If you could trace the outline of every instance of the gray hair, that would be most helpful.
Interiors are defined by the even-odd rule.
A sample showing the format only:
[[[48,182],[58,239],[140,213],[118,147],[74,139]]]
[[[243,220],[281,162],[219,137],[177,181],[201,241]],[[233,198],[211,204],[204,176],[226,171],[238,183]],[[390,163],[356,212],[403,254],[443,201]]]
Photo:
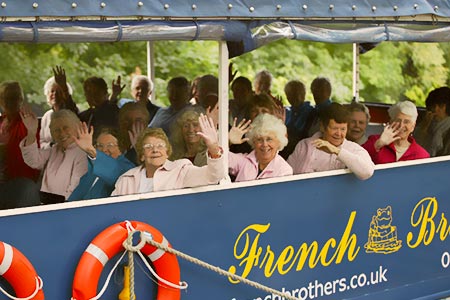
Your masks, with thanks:
[[[44,93],[47,97],[49,93],[50,94],[51,87],[54,85],[58,85],[57,84],[55,80],[54,76],[52,76],[45,82],[44,87]],[[66,83],[70,96],[71,95],[73,94],[73,89],[71,85],[67,82]]]
[[[138,82],[143,81],[147,82],[147,83],[149,87],[149,91],[151,91],[153,92],[154,85],[151,79],[146,76],[142,75],[137,75],[132,78],[131,86],[132,90],[138,83]]]
[[[80,123],[80,121],[78,117],[73,111],[66,109],[62,109],[52,113],[51,116],[50,129],[52,126],[52,122],[57,119],[64,119],[69,121],[72,127],[77,128]]]
[[[369,110],[367,106],[361,103],[356,102],[352,102],[348,107],[348,110],[350,113],[355,112],[364,112],[367,118],[367,123],[369,123],[370,119],[370,114]]]
[[[261,136],[266,136],[271,133],[275,134],[276,138],[280,141],[280,146],[278,150],[280,151],[288,144],[288,140],[286,136],[287,134],[287,129],[283,121],[276,117],[270,114],[259,114],[253,121],[251,130],[245,135],[249,139],[248,143],[254,148],[254,139]]]
[[[399,113],[402,113],[411,117],[416,122],[418,114],[417,108],[416,108],[415,104],[410,101],[401,101],[390,107],[388,110],[389,115],[391,120],[393,120],[397,117]]]

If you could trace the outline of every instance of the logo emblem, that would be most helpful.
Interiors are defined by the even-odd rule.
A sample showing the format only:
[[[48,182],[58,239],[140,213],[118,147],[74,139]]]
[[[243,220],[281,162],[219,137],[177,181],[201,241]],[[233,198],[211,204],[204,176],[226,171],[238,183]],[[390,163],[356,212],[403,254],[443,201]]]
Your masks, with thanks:
[[[402,245],[402,241],[397,239],[397,227],[392,225],[392,209],[390,205],[385,208],[381,208],[377,209],[377,213],[374,217],[373,215],[368,235],[368,242],[364,246],[366,253],[380,253],[387,254],[391,253],[396,252],[400,249]]]

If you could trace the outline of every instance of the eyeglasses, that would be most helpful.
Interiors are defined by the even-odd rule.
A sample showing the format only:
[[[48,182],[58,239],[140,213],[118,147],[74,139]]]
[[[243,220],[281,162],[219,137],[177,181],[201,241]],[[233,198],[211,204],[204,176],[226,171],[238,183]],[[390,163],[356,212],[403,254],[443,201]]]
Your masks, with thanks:
[[[264,144],[264,142],[269,143],[273,142],[275,140],[271,137],[259,137],[254,140],[255,145],[256,144]]]
[[[96,148],[101,151],[106,150],[110,150],[119,145],[116,143],[108,143],[106,144],[96,144]]]
[[[145,144],[143,145],[143,149],[146,151],[151,151],[155,149],[158,150],[162,150],[166,148],[166,145],[163,143],[159,143],[155,144]]]

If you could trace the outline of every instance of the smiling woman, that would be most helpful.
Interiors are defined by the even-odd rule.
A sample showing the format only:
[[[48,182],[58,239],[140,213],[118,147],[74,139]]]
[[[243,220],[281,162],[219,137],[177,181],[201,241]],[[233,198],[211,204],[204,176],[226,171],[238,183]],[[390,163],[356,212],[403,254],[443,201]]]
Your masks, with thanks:
[[[52,113],[50,127],[52,137],[55,143],[51,148],[43,149],[38,147],[36,140],[36,133],[38,129],[38,121],[36,115],[30,111],[22,111],[21,114],[22,119],[27,129],[27,135],[21,143],[20,146],[25,163],[31,167],[37,169],[44,169],[41,190],[41,201],[44,203],[64,202],[71,194],[74,189],[78,186],[81,176],[85,174],[87,170],[87,158],[85,153],[76,146],[74,139],[80,122],[77,116],[70,110],[63,109]]]
[[[254,150],[248,154],[240,154],[229,152],[229,171],[231,175],[236,176],[235,181],[243,181],[292,175],[292,169],[282,157],[278,153],[287,145],[288,141],[286,136],[287,130],[283,122],[278,118],[269,114],[264,113],[257,116],[250,127],[250,121],[242,120],[236,127],[236,118],[230,131],[229,138],[230,144],[241,144],[247,141]],[[246,138],[242,136],[247,133]]]
[[[118,180],[112,195],[118,195],[133,194],[167,190],[189,187],[193,187],[211,184],[217,184],[221,179],[225,177],[225,172],[223,164],[222,150],[219,146],[215,126],[212,120],[201,114],[198,119],[199,125],[201,130],[197,133],[203,140],[207,148],[207,165],[202,167],[195,166],[187,159],[181,159],[173,161],[167,160],[172,152],[172,148],[166,135],[162,129],[158,128],[148,128],[143,131],[136,144],[137,155],[142,165],[132,169],[121,176]]]

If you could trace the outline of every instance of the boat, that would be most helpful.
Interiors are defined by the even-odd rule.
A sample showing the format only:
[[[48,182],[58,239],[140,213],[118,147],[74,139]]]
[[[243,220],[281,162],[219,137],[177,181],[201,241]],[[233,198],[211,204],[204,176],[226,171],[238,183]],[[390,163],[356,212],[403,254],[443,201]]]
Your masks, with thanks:
[[[74,276],[84,254],[93,240],[111,226],[125,226],[137,221],[150,225],[163,234],[173,248],[187,256],[176,254],[184,290],[180,291],[180,299],[261,300],[309,299],[441,299],[450,296],[450,199],[450,158],[446,156],[413,161],[378,165],[372,178],[362,182],[347,170],[328,171],[240,183],[222,183],[218,185],[7,210],[0,211],[0,240],[18,249],[30,262],[43,282],[44,299],[70,299],[73,295]],[[31,0],[15,1],[3,0],[0,5],[0,42],[32,43],[181,40],[217,40],[219,55],[219,131],[222,146],[227,142],[228,58],[284,38],[335,43],[376,43],[393,41],[450,42],[450,2],[441,0],[393,1],[383,0],[361,1],[340,0],[328,1],[258,0],[198,1],[162,0],[123,1],[119,0],[87,1]],[[135,254],[134,289],[139,300],[156,298],[159,289],[169,288],[153,277],[143,262]],[[117,255],[106,262],[100,278],[98,293],[104,282],[110,281],[101,299],[116,299],[123,288],[123,273],[118,268],[109,279],[109,273],[119,259]],[[6,262],[1,260],[0,271]],[[185,257],[195,258],[195,263]]]

